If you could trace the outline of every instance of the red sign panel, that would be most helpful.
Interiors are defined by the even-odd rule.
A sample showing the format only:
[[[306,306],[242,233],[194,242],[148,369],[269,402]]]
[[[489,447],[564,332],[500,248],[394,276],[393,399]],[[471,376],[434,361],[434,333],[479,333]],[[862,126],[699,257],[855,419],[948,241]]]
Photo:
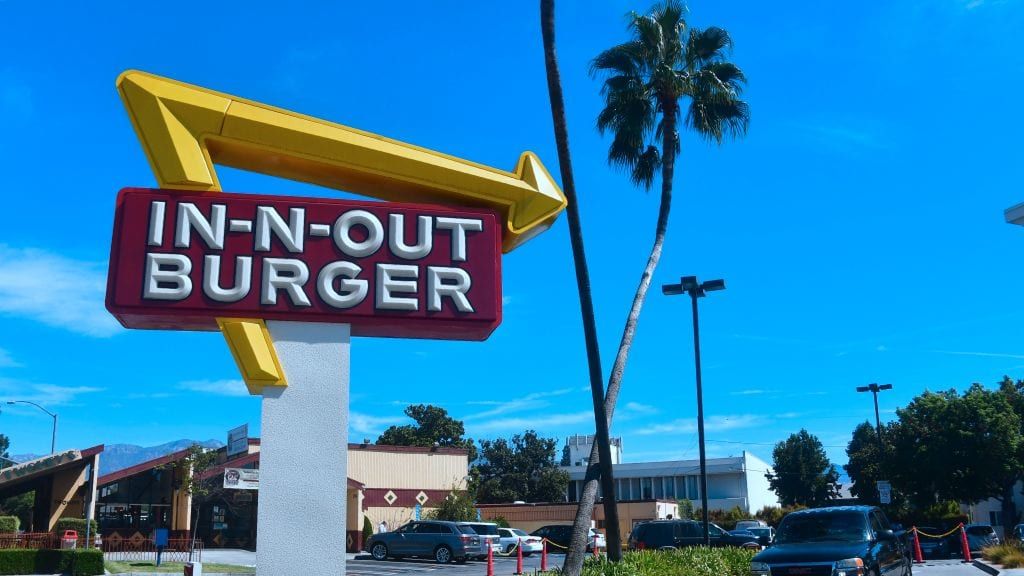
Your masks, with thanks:
[[[217,330],[216,318],[232,317],[351,324],[353,335],[485,340],[501,321],[501,219],[491,210],[309,198],[126,188],[118,194],[106,302],[108,310],[127,328]]]

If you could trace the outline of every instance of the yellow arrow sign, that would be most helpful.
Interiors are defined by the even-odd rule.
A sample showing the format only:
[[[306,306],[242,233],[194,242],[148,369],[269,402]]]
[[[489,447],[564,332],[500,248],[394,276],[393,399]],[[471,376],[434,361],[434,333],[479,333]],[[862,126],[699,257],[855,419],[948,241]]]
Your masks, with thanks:
[[[118,78],[117,85],[161,188],[219,190],[214,163],[348,191],[389,201],[420,202],[495,208],[507,219],[503,250],[507,252],[549,227],[566,205],[566,198],[533,152],[523,152],[514,173],[499,170],[348,127],[138,71],[127,71]]]

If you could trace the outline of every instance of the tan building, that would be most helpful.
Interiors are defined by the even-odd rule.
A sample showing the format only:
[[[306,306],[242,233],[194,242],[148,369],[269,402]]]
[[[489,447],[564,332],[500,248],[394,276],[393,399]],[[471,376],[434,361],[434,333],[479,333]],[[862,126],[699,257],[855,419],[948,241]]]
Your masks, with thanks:
[[[75,449],[63,451],[9,467],[0,471],[0,500],[34,491],[33,513],[27,524],[20,528],[28,532],[50,532],[60,518],[94,518],[96,477],[100,455],[104,449],[103,444],[80,450]]]
[[[369,519],[376,533],[382,521],[392,530],[414,518],[418,506],[421,514],[433,508],[453,490],[464,489],[468,468],[468,452],[463,449],[436,447],[414,447],[367,444],[348,444],[348,490],[347,547],[351,552],[361,549],[364,518]],[[195,523],[191,497],[183,490],[179,471],[172,465],[184,457],[186,450],[100,477],[99,518],[101,531],[106,539],[133,539],[137,533],[147,538],[155,527],[170,527],[173,537],[183,537]],[[207,546],[255,548],[259,490],[218,489],[200,506],[197,529],[198,536]],[[260,439],[249,439],[247,451],[228,458],[225,448],[218,450],[217,465],[201,473],[201,478],[211,480],[214,487],[221,487],[226,469],[259,469]]]
[[[536,504],[480,504],[481,517],[486,520],[493,520],[497,518],[504,518],[510,526],[531,532],[545,525],[573,525],[578,503],[538,503]],[[652,520],[678,517],[678,505],[676,500],[667,500],[651,499],[645,500],[622,501],[618,503],[620,533],[626,537],[636,523]],[[594,508],[592,527],[600,530],[605,528],[603,507],[599,501]]]

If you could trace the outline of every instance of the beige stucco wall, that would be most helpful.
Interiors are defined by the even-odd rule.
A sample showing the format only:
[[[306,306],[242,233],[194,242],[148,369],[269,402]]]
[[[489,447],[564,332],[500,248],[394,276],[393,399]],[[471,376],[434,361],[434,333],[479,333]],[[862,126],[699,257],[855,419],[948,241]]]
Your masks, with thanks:
[[[348,477],[363,484],[368,488],[447,490],[453,488],[463,488],[468,470],[468,456],[463,454],[386,452],[350,448],[348,452]]]
[[[500,516],[505,518],[511,526],[531,532],[545,525],[572,525],[578,504],[568,504],[504,505],[481,507],[481,514],[484,519],[490,520]],[[631,531],[634,524],[643,521],[667,518],[670,513],[674,517],[678,517],[678,504],[673,501],[651,501],[620,502],[618,506],[620,530],[624,540]],[[592,526],[600,529],[603,527],[604,513],[603,507],[599,503],[595,505]]]

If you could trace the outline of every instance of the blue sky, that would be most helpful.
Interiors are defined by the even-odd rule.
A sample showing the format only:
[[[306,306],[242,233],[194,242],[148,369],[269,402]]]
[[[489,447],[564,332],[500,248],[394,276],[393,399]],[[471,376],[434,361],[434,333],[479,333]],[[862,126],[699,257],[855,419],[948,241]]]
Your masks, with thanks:
[[[692,1],[690,23],[728,27],[736,42],[733,58],[747,72],[753,118],[747,139],[715,148],[684,134],[669,235],[656,286],[687,274],[726,279],[729,289],[702,301],[705,397],[710,455],[738,454],[743,448],[769,460],[772,444],[803,426],[820,437],[838,464],[852,428],[871,414],[871,399],[853,388],[873,381],[894,383],[880,398],[884,419],[919,392],[1024,376],[1024,348],[1021,344],[1024,230],[1003,223],[1002,210],[1023,200],[1019,99],[1024,76],[1024,5],[1015,0],[921,0],[861,4],[854,8],[819,2]],[[131,9],[85,3],[0,0],[0,161],[4,207],[0,228],[0,398],[33,399],[61,413],[60,447],[113,443],[155,444],[184,437],[224,439],[227,430],[246,421],[259,433],[259,400],[246,395],[220,334],[121,330],[102,306],[115,193],[122,187],[156,184],[113,85],[121,70],[137,68],[338,122],[509,170],[523,150],[535,150],[553,174],[558,172],[548,107],[536,3],[447,2],[341,3],[246,3],[232,9],[208,2],[132,3]],[[360,339],[353,343],[351,439],[374,438],[411,403],[434,403],[463,419],[472,438],[507,436],[529,427],[556,438],[594,429],[565,218],[550,231],[504,258],[505,322],[486,343]],[[592,128],[602,101],[587,66],[594,54],[626,37],[623,14],[648,3],[561,1],[558,13],[559,52],[605,365],[610,366],[630,299],[651,241],[658,196],[636,190],[604,161],[608,142]],[[653,292],[643,315],[612,433],[624,437],[629,461],[697,457],[692,352],[688,301]],[[0,430],[11,437],[13,453],[46,452],[50,421],[32,410],[1,406]],[[280,194],[336,194],[296,183],[220,168],[221,184],[229,191]]]

